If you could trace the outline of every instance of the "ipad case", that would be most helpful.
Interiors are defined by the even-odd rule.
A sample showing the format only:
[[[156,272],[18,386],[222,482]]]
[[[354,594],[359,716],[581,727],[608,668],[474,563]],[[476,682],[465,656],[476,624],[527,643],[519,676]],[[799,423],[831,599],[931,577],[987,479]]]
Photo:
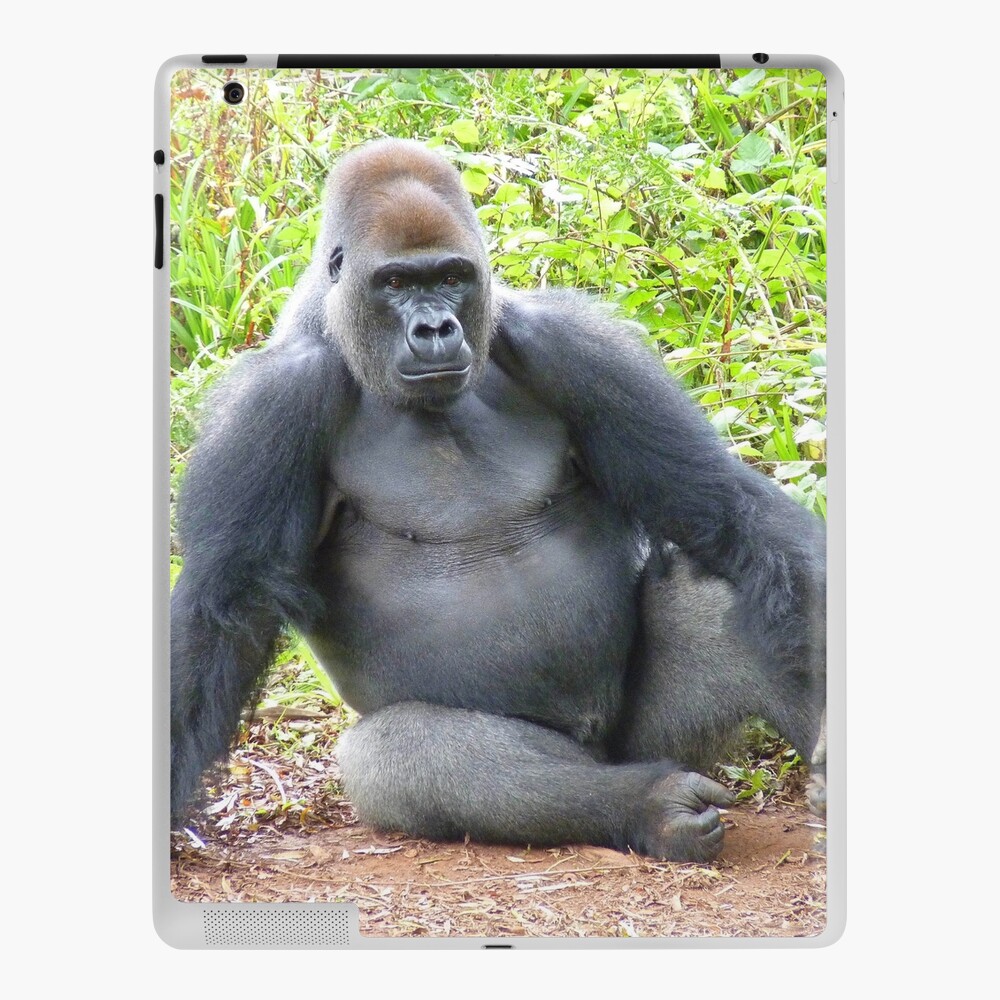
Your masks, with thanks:
[[[843,363],[842,77],[829,60],[758,53],[741,56],[576,57],[192,56],[168,61],[157,76],[154,159],[157,466],[153,868],[155,925],[164,940],[181,947],[489,947],[830,943],[844,927]]]

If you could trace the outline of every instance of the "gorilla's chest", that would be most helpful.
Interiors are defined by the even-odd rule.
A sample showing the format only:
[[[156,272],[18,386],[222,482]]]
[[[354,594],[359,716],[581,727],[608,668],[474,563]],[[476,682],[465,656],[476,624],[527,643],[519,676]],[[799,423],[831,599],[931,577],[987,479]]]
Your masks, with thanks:
[[[462,397],[446,413],[402,413],[364,396],[341,431],[330,465],[330,520],[317,556],[313,585],[326,600],[327,611],[308,639],[347,702],[363,713],[397,701],[418,700],[540,719],[568,732],[594,735],[596,719],[607,719],[631,645],[637,568],[632,528],[575,469],[565,425],[493,370],[477,394]]]
[[[575,478],[564,424],[524,395],[492,391],[498,387],[488,385],[482,395],[466,395],[445,412],[401,411],[365,395],[340,436],[330,467],[330,480],[352,515],[390,534],[430,542],[476,541],[500,532],[508,536],[540,530],[559,496],[572,488]]]

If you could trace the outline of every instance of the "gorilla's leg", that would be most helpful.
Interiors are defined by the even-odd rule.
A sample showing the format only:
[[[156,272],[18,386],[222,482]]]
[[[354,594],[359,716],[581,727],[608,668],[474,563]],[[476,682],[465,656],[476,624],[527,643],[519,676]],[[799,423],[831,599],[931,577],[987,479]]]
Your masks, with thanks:
[[[785,667],[773,668],[763,665],[741,636],[733,587],[720,578],[706,575],[677,550],[654,551],[643,575],[641,602],[641,637],[629,671],[620,726],[611,741],[611,758],[624,761],[649,761],[667,757],[699,770],[707,770],[730,749],[749,715],[759,715],[771,722],[807,761],[816,755],[821,737],[821,722],[825,701],[825,675],[815,676]]]
[[[549,844],[592,843],[678,861],[704,861],[715,857],[722,847],[723,829],[716,806],[732,801],[727,789],[700,775],[688,773],[669,761],[613,765],[598,761],[570,737],[527,721],[415,702],[387,706],[365,717],[343,736],[337,751],[346,788],[363,821],[381,829],[398,830],[434,839],[461,839],[465,834],[483,842]]]

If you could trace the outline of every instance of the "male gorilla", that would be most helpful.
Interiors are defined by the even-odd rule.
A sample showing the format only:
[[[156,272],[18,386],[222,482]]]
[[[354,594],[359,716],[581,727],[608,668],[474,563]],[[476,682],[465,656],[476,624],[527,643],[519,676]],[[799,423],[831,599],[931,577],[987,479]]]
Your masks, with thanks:
[[[512,291],[492,281],[478,220],[452,166],[413,142],[384,140],[348,153],[333,175],[316,250],[267,348],[244,357],[225,381],[187,472],[179,516],[186,563],[172,605],[172,815],[182,821],[204,770],[224,755],[243,708],[264,677],[284,623],[303,630],[345,700],[364,716],[339,744],[345,787],[365,823],[418,836],[543,844],[589,842],[674,860],[708,860],[721,851],[727,790],[700,774],[748,714],[764,715],[806,754],[820,742],[824,689],[824,527],[766,479],[726,453],[713,430],[627,323],[577,293]]]

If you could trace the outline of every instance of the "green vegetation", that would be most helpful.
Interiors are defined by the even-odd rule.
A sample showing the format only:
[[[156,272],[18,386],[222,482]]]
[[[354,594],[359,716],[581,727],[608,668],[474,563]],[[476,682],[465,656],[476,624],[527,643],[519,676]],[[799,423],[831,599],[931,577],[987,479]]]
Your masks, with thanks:
[[[803,772],[803,761],[796,751],[783,741],[773,726],[759,718],[753,718],[746,726],[745,743],[734,764],[718,764],[718,771],[735,787],[737,801],[761,801],[788,789]]]
[[[547,70],[406,70],[233,72],[200,70],[177,73],[173,82],[171,173],[172,446],[176,482],[193,436],[193,416],[205,389],[237,352],[265,341],[284,301],[309,258],[320,216],[323,179],[340,152],[382,135],[417,138],[438,149],[459,167],[485,229],[492,263],[501,279],[515,287],[573,286],[591,290],[637,321],[737,455],[768,472],[803,505],[825,515],[825,80],[818,71],[751,71]],[[234,78],[246,85],[247,101],[232,109],[220,99],[223,82]]]

